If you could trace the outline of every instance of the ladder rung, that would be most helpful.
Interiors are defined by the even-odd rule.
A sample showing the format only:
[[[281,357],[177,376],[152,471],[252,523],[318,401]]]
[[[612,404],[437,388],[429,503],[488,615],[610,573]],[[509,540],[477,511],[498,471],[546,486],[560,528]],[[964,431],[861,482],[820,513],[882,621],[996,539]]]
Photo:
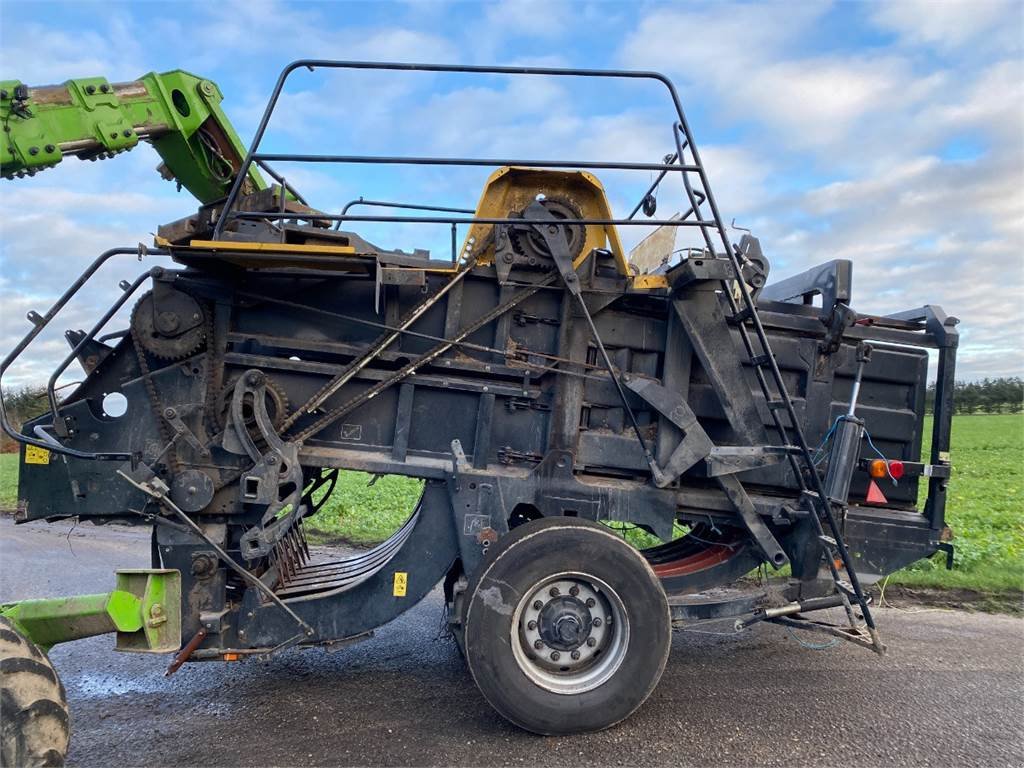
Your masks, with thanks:
[[[783,400],[773,400],[771,399],[766,401],[767,407],[772,410],[784,409],[786,406],[786,402]]]
[[[836,586],[850,597],[857,598],[857,595],[851,583],[843,579],[839,579],[835,581]]]
[[[826,535],[822,535],[818,537],[819,541],[829,547],[833,548],[837,547],[837,543],[835,539]]]
[[[753,317],[754,311],[751,306],[747,306],[739,310],[729,318],[729,322],[734,325],[740,325]]]
[[[764,365],[770,362],[773,358],[771,354],[763,354],[751,358],[751,364],[759,367]]]

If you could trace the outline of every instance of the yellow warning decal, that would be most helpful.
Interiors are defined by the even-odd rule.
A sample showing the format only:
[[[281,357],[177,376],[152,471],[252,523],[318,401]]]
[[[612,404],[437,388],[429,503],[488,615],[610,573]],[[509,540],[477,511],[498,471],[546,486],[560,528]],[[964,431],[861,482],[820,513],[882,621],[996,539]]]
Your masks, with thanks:
[[[26,464],[33,464],[48,465],[50,461],[50,450],[32,445],[26,445],[25,450],[24,460]]]
[[[407,593],[407,588],[408,576],[407,572],[394,572],[393,595],[396,597],[405,597]]]

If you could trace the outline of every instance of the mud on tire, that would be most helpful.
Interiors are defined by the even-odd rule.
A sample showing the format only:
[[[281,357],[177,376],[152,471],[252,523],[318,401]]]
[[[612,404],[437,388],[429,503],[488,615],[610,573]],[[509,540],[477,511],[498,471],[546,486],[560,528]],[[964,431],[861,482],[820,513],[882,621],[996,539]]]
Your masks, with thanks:
[[[9,768],[28,766],[63,766],[69,742],[69,719],[65,690],[47,656],[19,632],[10,621],[0,616],[0,767]]]

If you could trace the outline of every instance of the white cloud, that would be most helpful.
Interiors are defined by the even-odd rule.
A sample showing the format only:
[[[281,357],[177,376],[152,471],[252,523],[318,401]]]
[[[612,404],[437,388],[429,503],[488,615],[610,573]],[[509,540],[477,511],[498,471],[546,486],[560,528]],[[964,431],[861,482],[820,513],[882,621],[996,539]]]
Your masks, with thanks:
[[[724,218],[756,229],[779,277],[836,256],[854,258],[857,308],[882,313],[934,301],[964,319],[960,370],[966,376],[1020,372],[1024,256],[1024,66],[1020,52],[1022,7],[1014,3],[844,5],[837,8],[873,34],[871,46],[827,47],[819,39],[838,11],[828,3],[674,6],[592,3],[413,4],[395,7],[388,21],[353,24],[333,5],[238,1],[194,6],[187,25],[174,14],[141,25],[126,14],[102,28],[69,31],[27,25],[3,30],[0,64],[28,83],[45,83],[94,74],[125,80],[153,67],[139,41],[148,37],[175,41],[174,64],[205,73],[235,72],[247,62],[283,62],[302,57],[456,61],[665,69],[676,80],[696,131],[710,178]],[[655,112],[643,93],[622,103],[618,89],[598,86],[575,101],[576,82],[538,78],[487,78],[470,85],[465,79],[421,73],[400,74],[299,72],[274,119],[272,140],[297,151],[548,157],[653,161],[672,150],[668,112]],[[156,154],[142,148],[104,164],[67,163],[34,179],[0,187],[8,217],[0,226],[0,345],[7,350],[26,328],[25,309],[42,309],[95,254],[110,246],[145,241],[157,224],[192,212],[192,199],[155,178]],[[315,205],[331,210],[359,194],[472,205],[488,169],[437,169],[359,174],[346,167],[285,169]],[[245,137],[255,127],[271,84],[262,76],[240,78],[228,90],[225,107]],[[140,264],[111,267],[61,324],[61,328],[86,326],[116,293],[116,279],[135,276]],[[599,172],[617,211],[628,212],[652,175]],[[446,240],[398,226],[358,227],[385,246],[410,247]],[[659,217],[685,208],[678,178],[668,180],[659,196]],[[32,356],[28,377],[65,352],[59,334]],[[962,138],[977,149],[966,161],[949,157],[947,145]],[[622,233],[628,244],[645,233],[634,227]]]
[[[876,24],[897,33],[908,43],[929,45],[942,49],[954,49],[979,41],[984,34],[984,43],[989,50],[993,50],[993,44],[1000,46],[1019,46],[1022,33],[1020,3],[1015,0],[902,0],[898,2],[872,4],[872,17]]]

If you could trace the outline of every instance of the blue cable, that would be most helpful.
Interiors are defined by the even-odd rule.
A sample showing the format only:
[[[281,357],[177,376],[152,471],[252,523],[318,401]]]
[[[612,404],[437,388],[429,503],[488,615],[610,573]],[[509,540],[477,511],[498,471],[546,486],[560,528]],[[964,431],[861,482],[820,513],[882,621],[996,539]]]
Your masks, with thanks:
[[[893,476],[889,467],[889,461],[881,451],[875,446],[867,429],[865,427],[864,434],[870,447],[885,463],[886,471],[894,486],[898,485],[898,481]]]

